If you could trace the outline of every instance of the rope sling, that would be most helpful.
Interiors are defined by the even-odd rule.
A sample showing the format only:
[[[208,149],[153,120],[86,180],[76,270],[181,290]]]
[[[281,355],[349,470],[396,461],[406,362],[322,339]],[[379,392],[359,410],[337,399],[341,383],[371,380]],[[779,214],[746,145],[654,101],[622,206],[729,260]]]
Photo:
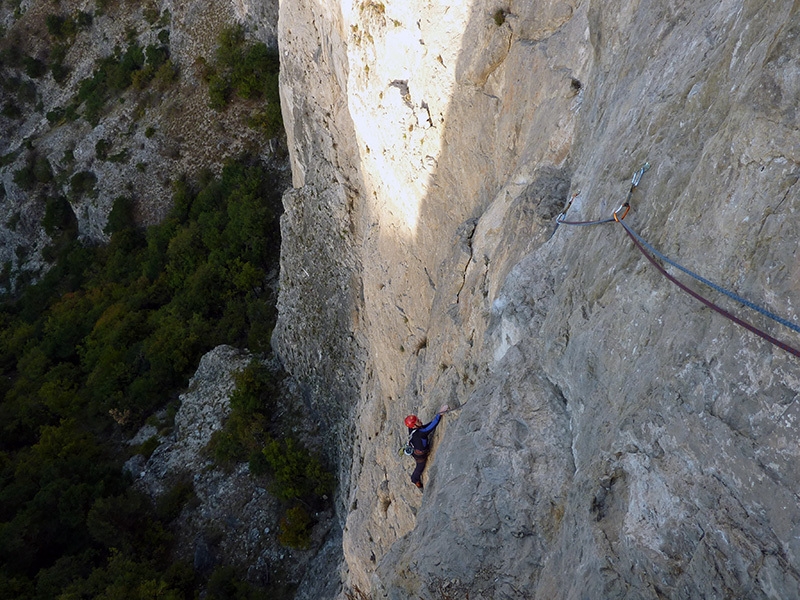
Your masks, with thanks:
[[[800,358],[800,351],[793,347],[779,340],[753,325],[741,319],[690,288],[668,272],[663,265],[659,264],[656,258],[677,269],[701,283],[745,306],[794,331],[800,333],[800,326],[785,319],[723,287],[701,276],[661,253],[630,227],[624,220],[630,210],[630,200],[642,177],[650,168],[649,163],[645,163],[632,176],[630,189],[626,199],[608,218],[590,221],[567,221],[566,215],[574,200],[580,194],[575,194],[570,198],[562,212],[556,218],[556,229],[559,225],[582,226],[590,226],[616,222],[620,224],[636,247],[659,272],[682,290],[695,298],[711,309],[770,343],[795,356]]]

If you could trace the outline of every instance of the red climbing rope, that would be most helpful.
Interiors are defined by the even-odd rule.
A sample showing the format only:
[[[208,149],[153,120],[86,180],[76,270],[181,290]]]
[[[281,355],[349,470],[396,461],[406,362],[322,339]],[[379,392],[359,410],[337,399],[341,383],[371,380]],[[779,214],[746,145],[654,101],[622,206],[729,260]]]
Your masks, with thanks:
[[[667,263],[676,267],[701,282],[726,295],[746,306],[800,333],[800,327],[733,293],[696,274],[660,253],[644,240],[623,221],[630,209],[630,199],[642,176],[651,167],[647,162],[632,176],[631,187],[626,200],[609,218],[595,221],[565,221],[566,214],[577,194],[570,199],[562,212],[556,219],[557,224],[572,225],[592,225],[616,222],[622,226],[637,248],[660,273],[682,290],[698,300],[711,309],[772,344],[793,355],[800,358],[800,351],[768,334],[762,330],[734,315],[690,288],[673,276],[660,264],[656,260],[656,256]],[[624,209],[622,216],[618,214]]]
[[[659,272],[682,290],[695,298],[708,307],[760,337],[772,344],[797,357],[800,358],[800,351],[777,339],[763,331],[737,317],[699,294],[678,280],[664,269],[645,249],[626,224],[621,221],[617,221],[624,227],[626,232],[638,249]]]

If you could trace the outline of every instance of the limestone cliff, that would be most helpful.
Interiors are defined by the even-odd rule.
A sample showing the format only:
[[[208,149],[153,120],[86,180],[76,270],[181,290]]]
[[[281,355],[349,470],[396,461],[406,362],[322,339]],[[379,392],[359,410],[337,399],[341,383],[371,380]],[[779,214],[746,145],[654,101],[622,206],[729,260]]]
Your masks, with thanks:
[[[798,430],[799,359],[749,333],[682,292],[645,261],[618,224],[554,228],[554,219],[568,198],[578,193],[568,215],[576,220],[606,218],[625,200],[632,174],[646,161],[652,165],[633,196],[627,222],[659,251],[796,323],[799,149],[800,49],[797,2],[756,0],[647,2],[559,0],[443,3],[361,0],[346,2],[296,0],[281,2],[282,99],[295,185],[285,196],[279,328],[274,343],[291,373],[306,383],[310,406],[340,436],[345,593],[350,597],[429,598],[679,598],[718,597],[783,598],[800,596],[800,490]],[[442,401],[459,408],[443,418],[422,494],[408,482],[410,463],[396,452],[405,436],[401,418],[411,411],[428,418]],[[755,324],[797,347],[799,336],[756,314]],[[715,291],[689,284],[738,315],[744,310]]]

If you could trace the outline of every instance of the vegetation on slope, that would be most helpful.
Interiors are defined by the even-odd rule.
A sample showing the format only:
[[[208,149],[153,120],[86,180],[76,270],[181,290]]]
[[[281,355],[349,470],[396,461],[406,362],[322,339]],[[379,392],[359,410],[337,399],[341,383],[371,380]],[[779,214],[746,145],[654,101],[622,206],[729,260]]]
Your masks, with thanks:
[[[273,173],[254,162],[245,160],[228,163],[218,178],[205,174],[197,182],[179,181],[174,184],[174,210],[162,224],[143,230],[133,224],[130,198],[118,197],[109,220],[110,244],[89,248],[76,242],[74,228],[62,243],[58,263],[39,283],[27,287],[17,298],[6,298],[0,309],[0,394],[0,597],[29,598],[144,597],[193,598],[197,583],[190,565],[170,564],[171,540],[169,525],[192,495],[190,484],[172,492],[157,507],[131,489],[120,468],[127,456],[120,450],[119,440],[133,431],[155,410],[173,399],[204,353],[222,342],[266,353],[275,315],[273,291],[266,285],[278,259],[280,196]],[[297,458],[288,468],[267,451],[258,472],[271,473],[277,491],[289,489],[284,498],[308,505],[332,483],[316,461],[293,441],[281,440],[265,425],[261,432],[236,433],[242,419],[266,413],[277,389],[261,373],[248,370],[240,378],[228,440],[228,447],[250,446],[247,454],[232,450],[228,458],[246,457],[275,441]],[[301,546],[308,526],[302,523],[287,540]]]
[[[133,451],[149,456],[159,441],[154,437],[132,451],[123,442],[146,420],[168,431],[177,409],[176,399],[204,353],[223,342],[266,355],[275,316],[275,289],[279,244],[280,191],[275,174],[250,157],[228,163],[218,178],[208,173],[172,182],[173,211],[160,225],[144,229],[134,223],[134,203],[140,219],[147,203],[134,196],[136,177],[161,156],[175,161],[184,149],[204,164],[203,145],[190,127],[186,140],[173,138],[168,125],[187,106],[205,106],[205,100],[180,96],[179,70],[170,55],[171,15],[150,2],[139,6],[104,0],[82,7],[12,0],[0,3],[6,27],[0,26],[0,121],[5,132],[0,178],[13,182],[7,191],[0,181],[0,202],[8,202],[1,233],[8,233],[15,260],[6,254],[0,267],[0,289],[16,291],[0,303],[0,598],[195,597],[202,587],[210,598],[248,598],[257,595],[231,566],[199,576],[190,564],[174,563],[172,521],[195,499],[191,481],[179,483],[155,504],[132,488],[120,467]],[[240,375],[231,420],[211,451],[222,464],[249,459],[253,473],[270,485],[292,519],[279,528],[285,545],[306,546],[313,513],[333,487],[331,477],[296,439],[287,440],[274,417],[266,417],[279,392],[274,373],[254,367]],[[282,135],[277,84],[279,56],[264,44],[247,41],[242,28],[224,28],[205,70],[213,120],[234,101],[244,106],[230,114],[271,137]],[[77,208],[104,198],[110,188],[103,162],[117,162],[124,177],[108,221],[109,243],[100,247],[78,242]],[[107,127],[92,152],[79,154],[75,136],[86,134],[86,123]],[[157,135],[157,155],[133,141],[143,118],[145,139]],[[41,276],[39,227],[50,237],[41,259],[56,266]],[[265,451],[274,440],[293,459],[285,465]],[[107,126],[123,113],[132,121],[127,131]],[[18,138],[46,116],[49,125],[27,139]],[[91,43],[102,38],[122,40],[100,53]],[[157,179],[166,191],[181,165]],[[261,426],[241,428],[246,419]],[[113,25],[101,15],[114,12]],[[209,115],[201,114],[192,123],[202,123]],[[273,585],[270,598],[282,592]]]
[[[310,545],[310,535],[313,522],[310,512],[321,509],[327,503],[335,484],[334,478],[324,467],[321,461],[296,439],[286,433],[288,417],[278,418],[280,413],[278,384],[272,371],[257,360],[236,375],[236,389],[230,399],[232,412],[223,429],[215,433],[209,448],[218,462],[225,465],[248,460],[251,473],[270,476],[272,494],[284,502],[284,517],[280,520],[278,539],[285,546],[304,549]]]
[[[279,57],[277,51],[260,42],[254,43],[246,42],[243,29],[239,26],[225,28],[220,34],[214,60],[209,63],[204,60],[200,61],[203,77],[209,87],[209,104],[216,111],[225,110],[234,97],[246,100],[255,100],[266,101],[262,108],[252,113],[248,121],[249,126],[261,131],[268,137],[274,137],[282,132],[283,126],[281,117],[278,79],[279,69]]]

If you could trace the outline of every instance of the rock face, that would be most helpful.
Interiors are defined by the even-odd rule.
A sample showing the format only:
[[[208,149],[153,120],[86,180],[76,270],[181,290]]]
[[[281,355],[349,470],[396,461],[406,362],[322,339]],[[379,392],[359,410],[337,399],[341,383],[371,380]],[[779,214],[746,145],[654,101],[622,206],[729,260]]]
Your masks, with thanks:
[[[222,428],[231,411],[229,399],[235,388],[234,374],[246,367],[253,357],[230,346],[219,346],[203,356],[186,392],[181,395],[173,430],[165,437],[159,437],[160,444],[146,461],[143,455],[135,455],[125,466],[134,476],[134,485],[162,504],[180,489],[191,490],[191,499],[180,510],[173,525],[177,540],[178,556],[193,563],[196,570],[208,576],[218,564],[231,564],[241,568],[249,582],[261,585],[281,584],[294,588],[308,597],[319,597],[321,590],[333,594],[340,588],[337,580],[328,573],[337,566],[328,556],[337,554],[328,547],[337,537],[337,528],[330,534],[331,541],[315,556],[315,551],[332,529],[333,521],[330,509],[316,513],[310,550],[285,548],[277,539],[279,520],[283,513],[281,502],[266,490],[267,479],[251,476],[247,463],[240,463],[228,471],[215,463],[207,450],[213,434]],[[157,432],[148,424],[131,443],[140,443]],[[287,402],[300,402],[299,398],[292,398],[292,389],[286,388]]]
[[[247,366],[252,358],[230,346],[220,346],[203,356],[196,372],[190,381],[188,390],[180,396],[180,407],[176,414],[174,430],[165,443],[160,444],[149,459],[145,468],[140,472],[137,487],[145,490],[152,496],[161,496],[173,482],[176,477],[183,473],[199,473],[214,467],[213,461],[203,453],[215,432],[220,430],[230,413],[229,397],[235,388],[234,374]]]
[[[352,3],[285,1],[281,6],[282,97],[294,178],[286,203],[279,325],[274,342],[288,369],[308,386],[310,403],[340,435],[343,479],[339,508],[344,525],[344,578],[350,597],[495,598],[779,598],[800,596],[800,483],[798,431],[800,375],[799,359],[752,334],[680,291],[643,258],[618,223],[586,227],[553,226],[567,198],[577,194],[568,215],[573,220],[606,219],[627,198],[632,174],[646,161],[652,165],[633,194],[626,222],[662,253],[796,324],[800,273],[797,267],[800,85],[798,7],[794,2],[638,2],[560,1],[432,3],[364,0]],[[411,411],[427,419],[443,401],[457,407],[439,427],[422,494],[407,481],[412,465],[396,451],[406,438],[401,419]],[[799,336],[696,282],[689,286],[796,347]]]

